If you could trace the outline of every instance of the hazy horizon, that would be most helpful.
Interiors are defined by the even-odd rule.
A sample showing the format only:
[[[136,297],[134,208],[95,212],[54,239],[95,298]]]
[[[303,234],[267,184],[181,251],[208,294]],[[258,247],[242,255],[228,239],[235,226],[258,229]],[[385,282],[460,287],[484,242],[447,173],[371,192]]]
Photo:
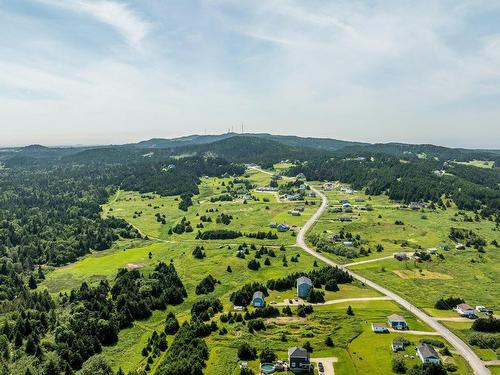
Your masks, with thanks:
[[[134,144],[155,139],[174,139],[195,136],[216,136],[230,133],[236,136],[239,135],[251,136],[253,134],[265,134],[263,133],[240,133],[233,131],[222,133],[198,134],[192,133],[169,138],[165,137],[159,137],[155,136],[142,139],[137,139],[121,143],[97,143],[91,144],[79,143],[57,144],[28,143],[24,144],[4,145],[0,143],[0,149],[15,148],[19,148],[31,146],[43,146],[51,148],[91,147],[116,146],[130,144]],[[353,139],[342,139],[331,137],[317,137],[304,135],[304,136],[293,134],[264,133],[277,136],[297,136],[303,138],[314,138],[331,139],[349,142],[360,142],[369,144],[384,143],[420,144],[428,144],[452,148],[459,148],[481,150],[500,150],[500,147],[494,148],[470,148],[458,145],[458,146],[445,145],[432,143],[415,143],[401,142],[396,140],[383,142],[365,142]]]
[[[245,132],[278,134],[328,138],[374,143],[396,142],[418,144],[426,143],[452,147],[498,149],[500,144],[500,3],[482,0],[471,2],[465,0],[416,2],[408,1],[268,1],[188,0],[176,3],[154,0],[0,0],[0,33],[4,36],[0,44],[0,143],[2,147],[35,144],[48,145],[101,145],[131,143],[152,138],[170,138],[194,134],[220,134],[232,127],[239,132],[242,122]]]

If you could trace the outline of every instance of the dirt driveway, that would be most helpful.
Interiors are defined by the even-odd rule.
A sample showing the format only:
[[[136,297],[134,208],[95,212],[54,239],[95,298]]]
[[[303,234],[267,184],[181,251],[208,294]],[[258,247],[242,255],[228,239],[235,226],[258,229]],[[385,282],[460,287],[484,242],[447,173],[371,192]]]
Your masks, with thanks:
[[[335,357],[330,357],[328,358],[311,358],[311,362],[316,363],[316,369],[317,367],[317,363],[321,362],[323,364],[324,368],[324,372],[318,374],[325,375],[334,375],[335,373],[334,368],[334,364],[339,360]]]

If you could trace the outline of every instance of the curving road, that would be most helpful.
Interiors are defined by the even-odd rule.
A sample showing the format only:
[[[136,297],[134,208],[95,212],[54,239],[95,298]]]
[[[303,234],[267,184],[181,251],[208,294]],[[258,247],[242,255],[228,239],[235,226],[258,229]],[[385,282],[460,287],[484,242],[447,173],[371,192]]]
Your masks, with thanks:
[[[383,294],[391,299],[413,314],[432,328],[448,341],[456,350],[469,364],[476,375],[491,375],[491,373],[480,358],[474,353],[472,349],[457,336],[447,328],[441,324],[435,319],[424,312],[400,296],[378,284],[365,278],[338,264],[310,248],[305,242],[305,235],[315,223],[323,214],[328,206],[328,199],[323,193],[311,186],[311,190],[321,197],[322,202],[319,208],[300,230],[296,239],[296,244],[308,253],[327,264],[339,267],[348,272],[351,276]]]

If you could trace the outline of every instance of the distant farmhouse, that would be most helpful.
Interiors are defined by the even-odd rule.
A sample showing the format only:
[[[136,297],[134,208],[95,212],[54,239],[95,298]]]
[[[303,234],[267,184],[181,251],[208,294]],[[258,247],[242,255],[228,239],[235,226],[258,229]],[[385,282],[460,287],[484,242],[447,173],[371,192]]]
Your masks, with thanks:
[[[308,278],[304,276],[303,276],[297,279],[297,296],[301,298],[306,298],[309,294],[309,293],[313,286],[312,281]]]
[[[265,301],[263,292],[259,291],[256,291],[253,295],[252,302],[252,306],[256,308],[261,308],[265,306]]]
[[[278,232],[285,232],[289,230],[290,228],[287,224],[281,223],[283,224],[279,224],[277,227]]]
[[[469,305],[464,303],[457,305],[455,309],[457,313],[463,316],[474,316],[475,314],[475,309]]]

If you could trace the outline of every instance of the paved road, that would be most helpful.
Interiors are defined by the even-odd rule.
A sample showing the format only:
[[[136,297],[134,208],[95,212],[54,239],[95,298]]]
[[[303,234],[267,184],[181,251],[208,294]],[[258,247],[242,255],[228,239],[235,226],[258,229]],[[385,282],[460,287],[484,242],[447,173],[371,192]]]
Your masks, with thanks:
[[[472,350],[469,346],[447,328],[418,308],[403,298],[380,285],[365,278],[332,261],[332,260],[318,253],[305,244],[305,235],[314,224],[323,214],[328,206],[328,199],[323,193],[311,186],[312,191],[321,197],[322,202],[319,208],[315,213],[300,230],[296,238],[296,244],[305,251],[320,260],[332,266],[337,266],[347,271],[354,278],[362,282],[372,288],[389,297],[404,308],[409,311],[436,331],[447,340],[470,365],[476,375],[491,375],[490,371],[483,362]]]

